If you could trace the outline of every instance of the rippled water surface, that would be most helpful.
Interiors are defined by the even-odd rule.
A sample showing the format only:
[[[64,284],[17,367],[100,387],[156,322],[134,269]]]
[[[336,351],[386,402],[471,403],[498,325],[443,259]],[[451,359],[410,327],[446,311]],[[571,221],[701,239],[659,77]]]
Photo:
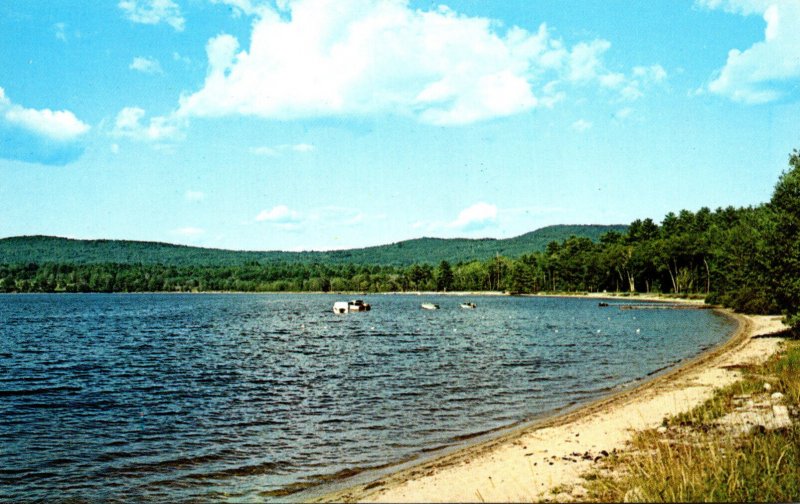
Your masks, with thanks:
[[[335,316],[330,308],[340,295],[145,295],[0,295],[0,499],[74,499],[127,501],[270,500],[285,489],[412,457],[481,432],[550,413],[632,383],[724,340],[733,328],[731,322],[709,311],[623,310],[583,299],[476,297],[477,310],[459,309],[462,298],[439,296],[366,296],[372,312]],[[438,311],[420,310],[421,301],[441,304]]]

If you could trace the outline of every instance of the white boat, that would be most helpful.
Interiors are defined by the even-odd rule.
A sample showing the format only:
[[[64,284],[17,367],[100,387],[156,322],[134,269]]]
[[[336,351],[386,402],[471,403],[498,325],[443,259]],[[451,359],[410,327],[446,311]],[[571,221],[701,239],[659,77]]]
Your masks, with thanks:
[[[435,310],[439,309],[439,305],[438,304],[430,303],[422,303],[421,306],[422,309],[431,310]]]
[[[339,314],[347,313],[352,312],[362,312],[371,310],[371,306],[367,303],[362,300],[352,300],[348,302],[339,301],[341,302],[335,302],[333,308],[333,312]]]
[[[474,309],[478,306],[474,303],[470,302],[465,302],[467,303],[461,303],[460,306],[461,308],[466,309]]]

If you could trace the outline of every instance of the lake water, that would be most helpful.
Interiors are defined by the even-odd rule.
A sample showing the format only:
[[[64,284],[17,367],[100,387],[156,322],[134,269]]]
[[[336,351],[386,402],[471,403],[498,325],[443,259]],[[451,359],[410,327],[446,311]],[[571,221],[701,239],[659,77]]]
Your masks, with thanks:
[[[75,499],[123,501],[273,500],[287,488],[318,483],[360,470],[419,456],[434,448],[457,444],[472,435],[550,414],[562,408],[618,390],[725,340],[733,329],[733,322],[708,310],[620,310],[613,305],[600,309],[596,300],[516,297],[473,297],[477,310],[459,309],[463,298],[440,296],[364,296],[374,309],[366,313],[335,315],[330,308],[342,295],[95,295],[0,295],[0,500]],[[420,310],[421,301],[441,304],[438,311]]]

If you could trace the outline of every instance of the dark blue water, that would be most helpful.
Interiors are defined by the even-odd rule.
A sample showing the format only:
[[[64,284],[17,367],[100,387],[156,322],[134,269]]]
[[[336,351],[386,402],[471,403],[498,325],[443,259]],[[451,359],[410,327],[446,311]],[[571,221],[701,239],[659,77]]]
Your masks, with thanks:
[[[286,489],[417,456],[432,448],[450,445],[470,435],[544,415],[635,382],[726,339],[733,323],[709,311],[630,310],[599,308],[596,301],[580,299],[477,297],[477,310],[459,309],[462,298],[438,296],[367,296],[372,312],[334,316],[332,302],[347,298],[325,295],[145,295],[0,295],[0,499],[53,499],[189,501],[204,500],[267,501]],[[418,307],[424,301],[439,303],[443,309],[429,312]]]

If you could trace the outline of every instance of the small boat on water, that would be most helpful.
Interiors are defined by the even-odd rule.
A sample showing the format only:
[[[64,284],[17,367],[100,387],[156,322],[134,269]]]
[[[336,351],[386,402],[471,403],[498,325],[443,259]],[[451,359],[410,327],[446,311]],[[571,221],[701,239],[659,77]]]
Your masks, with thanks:
[[[599,302],[598,305],[600,307],[608,307],[609,305],[609,303],[605,302]]]
[[[339,314],[347,313],[352,312],[362,312],[371,310],[371,306],[367,303],[362,300],[352,300],[348,302],[335,302],[333,308],[333,312]]]
[[[474,309],[478,306],[475,303],[471,302],[460,303],[460,307],[464,309]]]
[[[422,309],[431,310],[436,310],[440,309],[438,304],[430,303],[422,303],[421,306]]]

